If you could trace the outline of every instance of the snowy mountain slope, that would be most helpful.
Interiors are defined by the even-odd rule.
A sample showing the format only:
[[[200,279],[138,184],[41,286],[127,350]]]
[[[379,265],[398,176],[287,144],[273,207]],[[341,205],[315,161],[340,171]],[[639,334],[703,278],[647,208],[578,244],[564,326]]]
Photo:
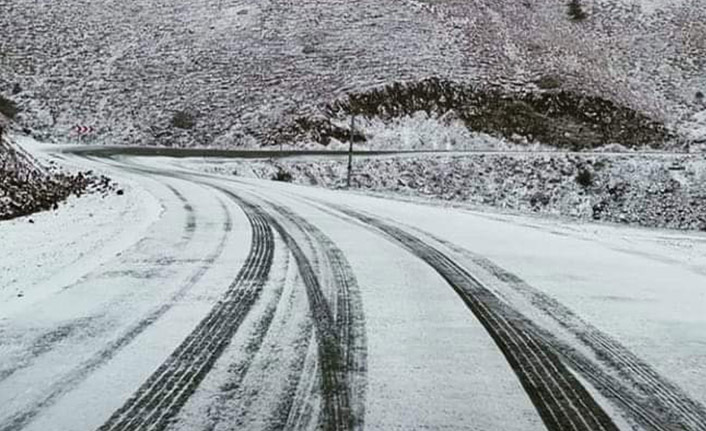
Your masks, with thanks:
[[[157,0],[45,2],[18,0],[0,4],[0,24],[11,36],[0,40],[0,91],[7,92],[17,83],[22,91],[16,96],[25,112],[23,121],[57,140],[75,140],[74,125],[91,125],[98,131],[87,140],[110,143],[237,146],[262,144],[263,135],[298,116],[316,114],[319,106],[353,92],[361,92],[390,82],[414,81],[433,76],[454,81],[490,84],[508,88],[536,88],[534,82],[548,82],[571,90],[586,91],[645,112],[670,124],[678,124],[699,108],[695,95],[706,87],[706,15],[698,0],[671,2],[617,0],[583,1],[588,18],[580,23],[569,20],[564,0],[527,0],[520,2],[468,1],[357,1],[211,0],[202,2]],[[183,111],[193,118],[193,128],[180,129],[171,123],[174,113]]]

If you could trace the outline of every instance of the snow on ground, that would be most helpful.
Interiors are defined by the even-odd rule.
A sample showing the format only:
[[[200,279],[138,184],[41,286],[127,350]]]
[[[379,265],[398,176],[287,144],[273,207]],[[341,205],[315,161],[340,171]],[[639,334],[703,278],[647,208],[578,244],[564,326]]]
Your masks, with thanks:
[[[73,196],[52,211],[45,211],[7,221],[0,226],[0,243],[12,245],[13,253],[5,253],[1,262],[0,283],[3,300],[0,306],[4,316],[10,316],[11,310],[23,308],[54,293],[58,289],[65,287],[76,281],[82,276],[138,241],[158,218],[161,211],[158,202],[141,188],[122,177],[125,181],[121,186],[125,187],[126,194],[107,193],[103,194],[91,193],[80,198]],[[46,164],[56,160],[40,150],[41,144],[28,138],[15,138],[21,151],[30,152],[39,163]],[[87,168],[85,162],[80,167]]]
[[[421,229],[488,258],[564,304],[604,332],[616,338],[669,379],[688,391],[694,399],[706,404],[706,382],[699,378],[706,370],[706,342],[703,335],[706,330],[706,236],[702,234],[599,225],[592,223],[559,222],[509,215],[497,216],[465,210],[407,203],[395,200],[375,198],[339,191],[326,191],[316,188],[253,180],[243,181],[293,196],[301,195],[336,203],[344,201],[348,206]]]
[[[85,193],[100,193],[104,196],[115,191],[115,186],[108,177],[95,175],[93,172],[85,171],[74,172],[60,169],[54,161],[33,150],[39,145],[30,138],[4,133],[0,126],[0,203],[0,219],[9,219],[43,210],[56,209],[58,205],[71,196],[79,196]]]
[[[5,222],[0,227],[0,243],[12,246],[12,253],[5,253],[1,262],[0,281],[2,288],[2,315],[9,316],[9,307],[24,307],[52,293],[55,289],[67,286],[94,268],[139,240],[152,223],[157,220],[160,212],[157,202],[140,190],[130,187],[125,197],[114,195],[103,197],[99,195],[90,195],[79,198],[73,197],[56,211],[43,212]]]
[[[25,113],[20,115],[21,121],[60,141],[75,139],[74,125],[93,125],[97,132],[85,140],[103,143],[234,146],[258,144],[262,134],[294,117],[315,111],[320,104],[383,84],[434,77],[528,89],[541,77],[556,81],[563,87],[589,91],[678,124],[698,108],[694,95],[704,91],[705,13],[698,0],[671,2],[612,0],[585,2],[588,19],[578,23],[568,20],[566,2],[550,0],[515,2],[445,0],[420,1],[264,1],[217,0],[203,2],[130,0],[119,5],[106,0],[44,3],[28,0],[18,0],[0,5],[0,24],[8,35],[0,46],[0,91],[18,100]],[[197,125],[191,131],[174,128],[170,121],[177,110],[192,114]],[[20,92],[11,95],[15,83]]]
[[[684,127],[684,133],[687,139],[693,142],[693,149],[697,151],[706,149],[706,109],[693,115]]]
[[[502,153],[401,155],[397,156],[355,156],[351,184],[354,189],[412,198],[427,198],[436,203],[493,208],[509,211],[565,216],[647,226],[683,229],[706,230],[706,188],[706,164],[701,156],[646,154],[569,154],[557,152],[535,154],[509,151]],[[347,158],[305,157],[288,158],[251,161],[226,160],[191,162],[193,167],[223,174],[266,179],[275,178],[280,172],[289,174],[293,182],[341,189],[346,184]]]
[[[0,335],[3,339],[0,351],[0,423],[19,421],[14,425],[31,429],[88,429],[100,426],[110,411],[117,408],[187,334],[220,297],[239,269],[249,245],[249,230],[243,215],[233,203],[195,184],[157,178],[143,181],[130,171],[112,172],[126,184],[125,194],[104,199],[95,195],[75,200],[53,212],[35,214],[33,224],[22,218],[0,224],[3,249]],[[74,162],[94,167],[96,163]],[[115,170],[102,164],[102,170]]]
[[[706,370],[706,289],[706,235],[698,233],[633,228],[433,206],[349,192],[240,177],[207,175],[187,169],[194,162],[164,158],[117,157],[111,160],[83,159],[65,154],[70,163],[107,171],[125,185],[124,196],[80,198],[52,213],[39,213],[33,225],[22,219],[0,223],[0,236],[12,249],[2,261],[2,283],[11,282],[12,292],[3,290],[0,301],[0,427],[68,430],[97,428],[125,403],[220,301],[245,262],[254,237],[244,212],[223,190],[261,206],[285,227],[274,235],[273,267],[260,296],[213,367],[169,424],[172,429],[227,429],[229,424],[258,428],[283,424],[281,405],[293,405],[297,423],[313,429],[325,400],[318,388],[322,362],[317,359],[317,339],[308,288],[289,241],[296,240],[320,282],[324,298],[333,298],[337,278],[328,254],[333,246],[350,265],[361,300],[365,354],[363,403],[366,429],[544,429],[544,425],[511,367],[484,327],[439,273],[385,234],[332,210],[342,205],[393,223],[452,256],[508,305],[582,352],[585,348],[508,283],[492,276],[480,258],[489,260],[572,311],[578,317],[614,339],[701,404],[706,403],[706,384],[700,377]],[[620,415],[620,410],[585,382],[608,411]],[[304,224],[309,224],[329,238],[332,245],[323,246]],[[282,205],[303,219],[298,223],[270,204]],[[25,236],[46,245],[25,248]],[[615,418],[621,429],[629,429],[631,422]],[[11,294],[21,288],[27,291],[21,298]]]
[[[398,118],[385,122],[378,118],[368,118],[357,116],[354,125],[355,130],[365,136],[365,142],[356,142],[355,146],[356,150],[385,150],[446,151],[472,150],[476,151],[491,150],[501,151],[556,150],[556,148],[536,142],[532,143],[526,141],[521,144],[498,138],[482,133],[470,131],[459,118],[454,118],[451,112],[439,118],[422,111],[418,111],[412,115]],[[334,150],[347,149],[350,142],[343,142],[333,139],[327,148]],[[345,122],[333,121],[334,124],[344,129],[350,127],[350,120]]]
[[[416,258],[378,235],[333,217],[302,203],[296,196],[278,197],[278,201],[288,206],[324,231],[344,253],[354,270],[362,295],[366,319],[368,351],[368,381],[365,428],[374,430],[444,428],[538,430],[544,427],[519,383],[485,330],[443,280],[428,266],[420,265]]]

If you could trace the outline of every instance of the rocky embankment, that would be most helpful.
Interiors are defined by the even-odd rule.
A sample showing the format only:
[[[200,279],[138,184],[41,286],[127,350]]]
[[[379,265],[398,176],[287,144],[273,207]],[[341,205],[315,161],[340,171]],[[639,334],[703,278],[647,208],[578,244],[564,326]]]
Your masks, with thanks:
[[[567,153],[546,154],[507,154],[435,157],[368,158],[355,160],[352,188],[410,196],[419,196],[515,211],[540,213],[645,226],[706,231],[706,161],[702,156],[626,155],[582,155]],[[336,188],[344,187],[346,179],[346,161],[311,161],[279,160],[248,164],[236,162],[223,164],[214,169],[231,174],[244,175]]]
[[[94,192],[106,193],[115,189],[115,185],[108,177],[96,175],[92,171],[72,173],[64,172],[53,166],[45,167],[12,143],[8,138],[0,134],[0,220],[5,220],[33,213],[39,211],[58,208],[58,204],[72,195],[80,196],[85,193]]]

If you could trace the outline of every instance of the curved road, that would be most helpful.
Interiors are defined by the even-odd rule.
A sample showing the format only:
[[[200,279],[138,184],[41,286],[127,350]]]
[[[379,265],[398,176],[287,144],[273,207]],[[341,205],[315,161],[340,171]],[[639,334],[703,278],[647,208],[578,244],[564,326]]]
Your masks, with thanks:
[[[53,155],[66,163],[108,172],[125,188],[125,194],[77,199],[55,213],[35,214],[36,224],[20,219],[0,225],[0,241],[8,245],[0,277],[0,430],[260,430],[461,429],[484,430],[706,430],[706,383],[697,377],[706,374],[706,242],[704,235],[633,229],[461,210],[294,185],[206,174],[188,159],[78,152]]]

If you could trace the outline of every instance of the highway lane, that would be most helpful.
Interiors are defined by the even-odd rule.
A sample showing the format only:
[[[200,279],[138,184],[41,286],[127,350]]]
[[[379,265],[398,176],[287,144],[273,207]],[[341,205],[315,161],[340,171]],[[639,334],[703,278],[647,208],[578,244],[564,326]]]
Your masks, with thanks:
[[[693,378],[706,370],[706,267],[702,258],[706,243],[704,236],[474,212],[281,183],[206,174],[192,169],[187,160],[130,155],[62,154],[66,162],[107,172],[127,186],[122,202],[111,196],[113,224],[133,240],[116,243],[115,232],[84,251],[80,235],[71,243],[72,231],[46,234],[64,237],[63,259],[44,263],[44,280],[27,285],[27,296],[2,296],[0,330],[0,430],[29,429],[393,429],[706,430],[706,383]],[[49,219],[38,218],[39,224],[50,226],[83,211],[101,218],[101,202],[78,202]],[[1,237],[15,248],[25,227],[20,220],[0,226]],[[102,236],[105,224],[96,224],[94,236]],[[21,260],[32,259],[32,252],[25,250]],[[9,274],[18,263],[4,265]]]

